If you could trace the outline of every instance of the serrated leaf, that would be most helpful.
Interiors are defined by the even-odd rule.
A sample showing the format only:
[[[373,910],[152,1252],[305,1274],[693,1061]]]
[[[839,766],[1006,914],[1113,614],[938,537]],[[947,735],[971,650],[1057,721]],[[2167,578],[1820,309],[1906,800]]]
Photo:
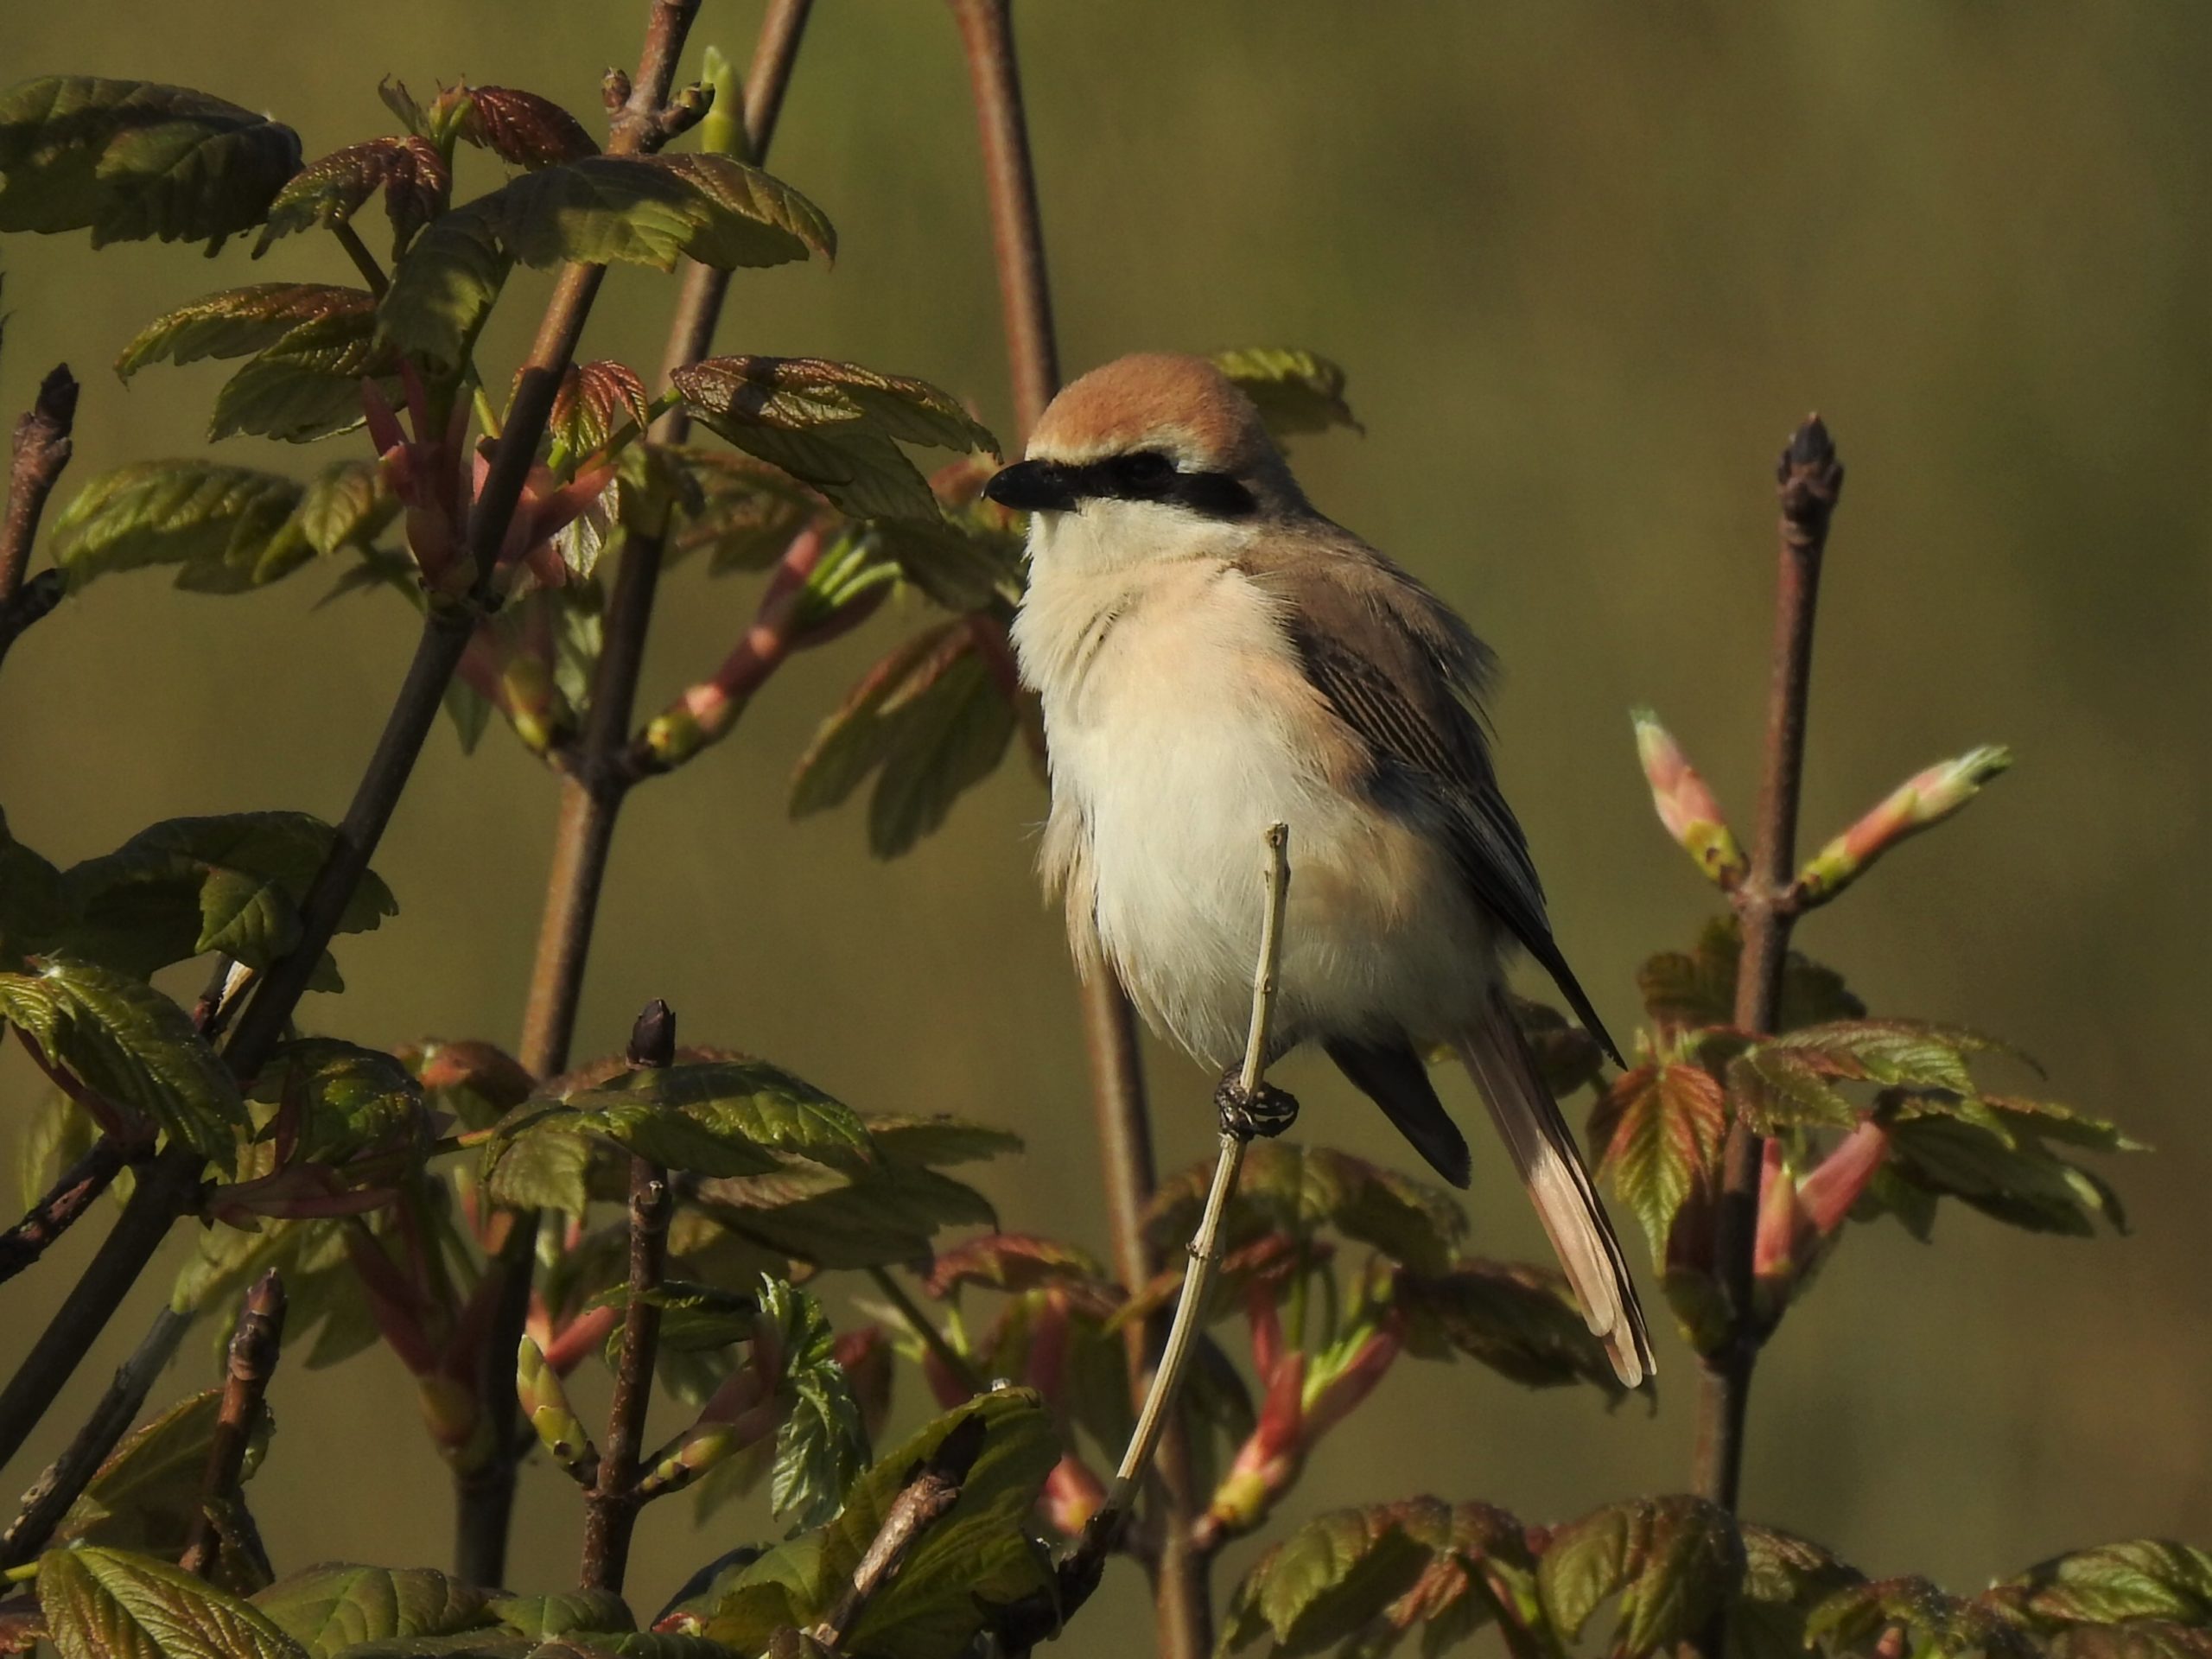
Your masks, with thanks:
[[[603,445],[626,420],[642,429],[649,423],[648,401],[643,383],[636,372],[618,361],[601,359],[570,365],[556,394],[549,426],[552,437],[572,455],[582,455]]]
[[[702,1216],[724,1224],[749,1245],[772,1251],[780,1262],[796,1262],[823,1268],[857,1268],[926,1259],[935,1235],[950,1227],[998,1224],[991,1204],[974,1189],[930,1169],[886,1159],[873,1166],[841,1170],[794,1158],[765,1176],[701,1182],[698,1193]]]
[[[861,1117],[879,1153],[888,1161],[931,1166],[971,1162],[1021,1151],[1025,1143],[1018,1135],[995,1126],[947,1114],[918,1115],[864,1113]]]
[[[1252,348],[1217,352],[1211,360],[1255,404],[1270,434],[1279,441],[1292,435],[1320,431],[1339,425],[1363,433],[1344,399],[1345,372],[1332,360],[1302,349]]]
[[[390,342],[378,334],[376,314],[362,311],[336,314],[299,325],[242,365],[219,390],[211,415],[209,442],[238,435],[260,435],[291,442],[312,442],[363,424],[362,381],[374,377],[390,386],[399,365]]]
[[[1726,1130],[1726,1103],[1719,1084],[1700,1066],[1684,1063],[1640,1066],[1617,1077],[1590,1117],[1589,1140],[1600,1151],[1598,1173],[1637,1215],[1646,1233],[1655,1262],[1662,1262],[1675,1217],[1690,1196],[1717,1183],[1721,1147]]]
[[[1397,1302],[1408,1317],[1408,1344],[1417,1352],[1456,1350],[1519,1383],[1537,1388],[1585,1382],[1597,1386],[1613,1400],[1624,1395],[1602,1344],[1591,1332],[1562,1275],[1533,1265],[1467,1260],[1441,1273],[1402,1273],[1397,1280]]]
[[[455,370],[465,361],[477,334],[497,300],[514,261],[501,239],[493,216],[484,208],[487,197],[447,213],[427,226],[396,265],[378,315],[380,334],[410,354]]]
[[[1738,967],[1741,951],[1740,930],[1732,916],[1709,921],[1691,952],[1662,952],[1644,962],[1637,976],[1648,1014],[1662,1028],[1675,1029],[1730,1026],[1733,1020]],[[1793,951],[1786,957],[1777,1025],[1784,1032],[1811,1024],[1863,1018],[1867,1009],[1835,971]]]
[[[770,1478],[772,1512],[801,1528],[823,1525],[837,1514],[868,1458],[868,1448],[859,1404],[835,1352],[835,1335],[817,1300],[778,1279],[762,1280],[760,1299],[762,1313],[775,1325],[785,1363],[777,1395],[786,1413],[779,1428]]]
[[[604,1135],[634,1153],[673,1168],[715,1177],[765,1174],[779,1166],[779,1153],[796,1153],[836,1164],[868,1165],[875,1156],[862,1122],[850,1109],[779,1068],[758,1060],[683,1061],[669,1067],[625,1071],[597,1087],[579,1090],[555,1103],[525,1105],[487,1151],[487,1173],[495,1168],[513,1141],[537,1133]]]
[[[313,556],[302,536],[283,534],[303,492],[298,482],[277,475],[202,461],[135,462],[96,476],[86,483],[56,520],[49,541],[49,553],[73,593],[105,574],[156,564],[178,566],[177,586],[207,591],[239,591],[279,579]]]
[[[183,1548],[201,1509],[208,1449],[219,1411],[222,1390],[211,1389],[187,1397],[134,1431],[108,1456],[54,1532],[54,1546],[92,1544],[172,1556]],[[251,1470],[265,1444],[272,1423],[264,1406],[253,1435]]]
[[[2032,1136],[2018,1136],[2012,1145],[1981,1127],[1951,1117],[1923,1116],[1894,1123],[1888,1136],[1891,1166],[1904,1180],[1927,1192],[1955,1198],[2004,1223],[2027,1230],[2088,1237],[2099,1218],[2125,1232],[2126,1215],[2115,1192],[2094,1174],[2056,1155]]]
[[[428,1146],[428,1127],[420,1086],[398,1059],[390,1054],[330,1038],[304,1038],[279,1046],[257,1080],[249,1097],[272,1107],[281,1103],[297,1114],[296,1159],[337,1166],[362,1152]]]
[[[2080,1625],[2069,1627],[2051,1637],[2041,1650],[2050,1659],[2212,1659],[2212,1630],[2183,1626],[2163,1620],[2142,1619],[2115,1625]]]
[[[1637,1659],[1699,1633],[1714,1611],[1735,1593],[1745,1573],[1745,1553],[1732,1517],[1717,1506],[1694,1497],[1674,1496],[1633,1499],[1609,1505],[1553,1533],[1538,1567],[1538,1586],[1546,1611],[1557,1630],[1569,1642],[1575,1640],[1599,1605],[1618,1592],[1622,1599],[1612,1650],[1623,1659]]]
[[[1378,1618],[1387,1605],[1409,1589],[1428,1560],[1429,1550],[1406,1534],[1393,1506],[1336,1510],[1313,1518],[1272,1548],[1238,1589],[1239,1601],[1248,1601],[1273,1635],[1274,1656],[1313,1655],[1336,1645]]]
[[[1437,1274],[1450,1266],[1466,1232],[1466,1217],[1448,1193],[1338,1150],[1257,1141],[1249,1148],[1236,1192],[1229,1204],[1224,1237],[1233,1245],[1269,1230],[1305,1236],[1326,1225],[1421,1273]],[[1211,1158],[1163,1182],[1147,1209],[1144,1230],[1149,1246],[1163,1255],[1181,1249],[1192,1236],[1212,1174]]]
[[[579,1631],[615,1632],[634,1630],[634,1618],[620,1595],[607,1590],[584,1589],[543,1595],[497,1596],[486,1604],[486,1610],[502,1626],[537,1641],[546,1641]]]
[[[1018,717],[1009,689],[971,644],[910,702],[900,706],[886,747],[868,807],[869,850],[879,858],[898,857],[941,825],[959,795],[995,772],[1017,729]]]
[[[178,365],[201,359],[243,357],[260,351],[303,324],[340,315],[372,315],[377,302],[365,290],[341,286],[296,283],[258,284],[217,291],[166,313],[145,327],[124,349],[114,364],[118,376],[126,381],[143,366],[166,359]]]
[[[752,1338],[755,1316],[761,1310],[758,1299],[747,1293],[678,1278],[668,1278],[649,1293],[646,1300],[662,1311],[658,1340],[662,1347],[674,1352],[715,1351]],[[588,1300],[585,1306],[607,1306],[626,1310],[632,1300],[627,1283],[617,1284]],[[619,1328],[608,1334],[609,1363],[619,1354],[621,1338]]]
[[[303,1649],[257,1608],[162,1560],[120,1550],[89,1546],[49,1552],[41,1558],[37,1592],[48,1629],[62,1659],[304,1659]]]
[[[939,1254],[924,1284],[930,1297],[944,1300],[963,1286],[976,1285],[1003,1292],[1023,1292],[1063,1282],[1100,1283],[1105,1280],[1104,1269],[1089,1252],[1065,1242],[1023,1234],[995,1233],[967,1241],[955,1249]]]
[[[1774,1659],[1802,1654],[1807,1646],[1804,1621],[1813,1607],[1840,1589],[1863,1581],[1863,1576],[1823,1547],[1787,1532],[1741,1522],[1738,1527],[1745,1548],[1745,1570],[1738,1597],[1728,1613],[1727,1652],[1732,1659]]]
[[[394,1568],[350,1564],[324,1564],[294,1573],[250,1599],[270,1620],[307,1649],[312,1659],[334,1659],[340,1651],[364,1643],[448,1635],[488,1624],[491,1593],[430,1568]]]
[[[768,569],[802,530],[830,512],[825,498],[779,467],[747,454],[686,448],[665,452],[672,463],[668,493],[681,514],[670,539],[671,559],[706,550],[710,575]]]
[[[444,212],[450,196],[451,175],[436,146],[421,136],[385,136],[349,145],[308,164],[286,184],[270,207],[264,228],[254,251],[257,258],[279,238],[300,230],[347,225],[370,197],[382,190],[393,231],[395,252],[404,249],[418,230]]]
[[[0,973],[0,1018],[26,1033],[51,1065],[67,1071],[118,1107],[141,1114],[172,1136],[217,1161],[226,1160],[247,1119],[231,1073],[177,1005],[140,980],[89,962],[59,954],[33,960],[28,973]]]
[[[1808,1641],[1830,1655],[1853,1651],[1875,1638],[1885,1626],[1894,1624],[1905,1627],[1911,1653],[1921,1656],[1985,1656],[1985,1659],[2031,1659],[2038,1647],[2031,1637],[1991,1608],[1949,1595],[1923,1577],[1903,1577],[1857,1584],[1836,1592],[1813,1609],[1805,1622]]]
[[[457,90],[465,109],[456,131],[464,141],[492,151],[512,164],[537,168],[598,155],[599,147],[575,118],[560,105],[536,94],[513,88],[468,86]]]
[[[114,853],[83,861],[69,869],[64,880],[79,920],[69,933],[73,950],[141,976],[211,950],[221,950],[255,968],[266,968],[291,949],[299,936],[298,906],[331,850],[334,830],[307,813],[274,811],[168,820],[141,831]],[[395,899],[380,878],[367,872],[337,920],[340,933],[369,931],[397,911]]]
[[[2070,1552],[2038,1563],[1999,1587],[2010,1604],[2044,1630],[2072,1624],[2115,1624],[2126,1619],[2155,1618],[2197,1626],[2212,1624],[2212,1555],[2184,1544],[2147,1538]]]
[[[348,460],[333,463],[310,480],[294,516],[305,539],[316,556],[327,556],[346,546],[366,548],[398,512],[399,502],[384,483],[379,468],[372,461]]]
[[[871,668],[820,728],[795,769],[788,809],[796,818],[841,804],[886,757],[897,734],[896,716],[969,648],[963,622],[951,620],[927,628],[899,645]]]
[[[215,242],[259,222],[274,196],[301,164],[300,140],[291,129],[207,93],[142,81],[58,75],[19,82],[0,94],[0,231],[62,232],[89,227],[95,248],[113,241],[157,238]]]

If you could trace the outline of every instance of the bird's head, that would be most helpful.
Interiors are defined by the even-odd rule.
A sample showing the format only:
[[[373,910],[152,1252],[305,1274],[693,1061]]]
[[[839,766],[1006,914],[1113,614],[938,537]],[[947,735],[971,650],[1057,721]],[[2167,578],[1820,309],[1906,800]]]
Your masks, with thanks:
[[[1252,401],[1211,361],[1193,356],[1148,353],[1124,357],[1087,373],[1060,391],[1037,424],[1022,460],[1001,470],[985,488],[990,499],[1035,515],[1033,546],[1062,541],[1079,525],[1085,542],[1130,557],[1309,509]]]

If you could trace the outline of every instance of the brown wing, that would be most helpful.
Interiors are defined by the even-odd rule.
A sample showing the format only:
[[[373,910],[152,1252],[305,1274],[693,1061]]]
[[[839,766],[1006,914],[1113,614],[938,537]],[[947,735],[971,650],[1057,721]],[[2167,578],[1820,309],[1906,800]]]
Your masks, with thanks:
[[[1239,561],[1282,604],[1284,622],[1307,677],[1372,757],[1368,787],[1379,806],[1437,823],[1449,840],[1471,892],[1547,970],[1585,1026],[1619,1062],[1618,1049],[1552,937],[1541,886],[1522,830],[1498,789],[1477,710],[1492,667],[1490,654],[1459,617],[1412,576],[1350,534],[1327,524],[1322,536],[1267,538]]]

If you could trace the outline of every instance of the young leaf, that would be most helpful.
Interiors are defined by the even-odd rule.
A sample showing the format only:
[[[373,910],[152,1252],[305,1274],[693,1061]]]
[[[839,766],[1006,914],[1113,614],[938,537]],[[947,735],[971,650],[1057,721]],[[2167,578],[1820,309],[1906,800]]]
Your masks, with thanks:
[[[1717,1609],[1735,1594],[1745,1573],[1745,1553],[1732,1517],[1715,1505],[1688,1495],[1627,1500],[1607,1506],[1553,1533],[1538,1568],[1538,1585],[1545,1609],[1556,1630],[1569,1642],[1575,1640],[1600,1604],[1618,1591],[1621,1613],[1612,1649],[1622,1659],[1637,1659],[1696,1635]]]
[[[305,1659],[302,1649],[257,1608],[162,1560],[120,1550],[89,1546],[48,1552],[39,1560],[38,1596],[48,1630],[62,1659]]]
[[[882,520],[870,526],[869,536],[877,551],[896,563],[902,575],[943,608],[958,613],[1017,604],[1023,594],[1022,541],[1008,529],[985,524],[978,515],[958,513],[934,520],[918,518]]]
[[[1237,1191],[1229,1207],[1225,1237],[1235,1245],[1264,1231],[1283,1231],[1306,1237],[1325,1224],[1422,1274],[1440,1274],[1452,1263],[1466,1230],[1466,1217],[1449,1194],[1341,1152],[1269,1141],[1255,1142],[1249,1149]],[[1163,1255],[1183,1248],[1192,1236],[1211,1176],[1211,1159],[1163,1182],[1147,1210],[1145,1228],[1147,1243]]]
[[[995,772],[1019,725],[1015,708],[1000,677],[974,647],[972,643],[899,711],[896,733],[884,758],[870,802],[868,828],[870,850],[880,859],[899,856],[942,824],[959,795]]]
[[[403,251],[422,227],[447,210],[451,184],[449,171],[436,146],[423,137],[385,136],[351,145],[311,162],[289,181],[272,204],[253,254],[257,259],[277,238],[297,231],[348,224],[372,195],[381,189],[393,231],[395,255]]]
[[[1921,1656],[1983,1656],[1985,1659],[2033,1659],[2039,1649],[2032,1638],[1989,1606],[1949,1596],[1924,1578],[1909,1577],[1859,1583],[1840,1590],[1818,1605],[1806,1618],[1807,1641],[1831,1656],[1859,1652],[1891,1624],[1905,1627],[1910,1653]]]
[[[474,341],[497,299],[514,261],[500,238],[497,225],[483,198],[438,218],[417,237],[394,269],[378,313],[379,334],[403,352],[455,371],[467,359]]]
[[[1378,1622],[1387,1607],[1411,1589],[1430,1560],[1432,1550],[1407,1534],[1400,1505],[1380,1504],[1366,1508],[1336,1510],[1317,1516],[1268,1551],[1239,1585],[1230,1605],[1219,1649],[1224,1653],[1241,1649],[1264,1633],[1272,1637],[1271,1659],[1317,1654],[1336,1647]]]
[[[1702,1067],[1685,1063],[1641,1066],[1616,1078],[1591,1116],[1587,1134],[1592,1145],[1601,1149],[1598,1173],[1633,1210],[1646,1232],[1655,1262],[1662,1262],[1676,1213],[1694,1192],[1716,1181],[1726,1122],[1726,1102],[1719,1085]]]
[[[314,556],[312,550],[289,524],[303,493],[296,481],[269,474],[202,461],[135,462],[94,477],[77,494],[54,523],[48,552],[74,593],[101,575],[161,563],[179,566],[176,586],[201,591],[238,592],[279,579]]]
[[[397,513],[400,504],[384,482],[379,469],[373,461],[348,460],[334,462],[311,480],[294,515],[302,534],[316,556],[327,556],[346,546],[365,549]]]
[[[1726,1027],[1733,1022],[1737,976],[1741,950],[1740,931],[1732,916],[1711,920],[1691,952],[1663,952],[1649,958],[1638,971],[1637,979],[1648,1014],[1662,1029]],[[1783,1032],[1820,1022],[1855,1020],[1866,1014],[1864,1003],[1848,990],[1839,973],[1793,951],[1786,958],[1778,1025]]]
[[[1315,353],[1297,349],[1255,348],[1216,353],[1212,360],[1255,404],[1271,435],[1280,441],[1291,435],[1325,430],[1338,424],[1364,433],[1343,397],[1346,377],[1341,366]]]
[[[0,94],[0,231],[60,232],[89,227],[95,248],[113,241],[146,238],[219,241],[260,221],[272,200],[301,164],[298,135],[288,127],[204,92],[140,81],[58,76],[21,81]]]
[[[261,435],[292,442],[310,442],[354,428],[363,423],[362,381],[373,377],[389,385],[399,365],[391,342],[378,334],[375,313],[364,310],[337,314],[301,324],[241,366],[219,391],[211,416],[209,442],[237,435]]]
[[[671,493],[681,516],[671,540],[671,559],[707,550],[709,575],[768,569],[802,530],[830,511],[824,498],[784,471],[753,456],[721,450],[684,448],[667,452],[677,464],[671,480],[690,489],[688,500]]]
[[[328,855],[334,831],[307,813],[272,811],[164,821],[142,831],[113,853],[79,863],[64,878],[79,923],[69,931],[72,949],[139,976],[211,950],[220,950],[257,969],[267,968],[292,947],[298,937],[298,906]],[[381,879],[367,872],[339,918],[340,932],[367,931],[397,912],[396,901]]]
[[[749,1245],[772,1252],[779,1263],[797,1262],[820,1268],[855,1268],[927,1259],[936,1235],[947,1228],[998,1224],[989,1202],[972,1188],[925,1167],[885,1157],[874,1166],[838,1170],[803,1160],[790,1160],[772,1174],[699,1183],[701,1216],[730,1230]]]
[[[1592,1335],[1560,1274],[1532,1265],[1469,1261],[1440,1274],[1401,1273],[1395,1299],[1408,1318],[1408,1346],[1414,1352],[1438,1355],[1455,1349],[1513,1381],[1535,1389],[1589,1382],[1616,1401],[1624,1394],[1600,1343]]]
[[[1783,1531],[1751,1523],[1738,1523],[1745,1556],[1745,1569],[1738,1596],[1728,1616],[1728,1651],[1732,1659],[1764,1659],[1802,1654],[1808,1645],[1804,1626],[1810,1610],[1836,1591],[1863,1581],[1863,1575],[1818,1544]]]
[[[1004,1292],[1019,1293],[1070,1281],[1081,1286],[1103,1285],[1106,1274],[1096,1259],[1078,1246],[1056,1240],[1020,1234],[994,1233],[973,1239],[938,1255],[924,1284],[928,1295],[940,1300],[953,1296],[962,1287],[972,1284]]]
[[[2114,1624],[2129,1619],[2156,1618],[2193,1626],[2212,1625],[2212,1555],[2184,1544],[2147,1538],[2075,1551],[2041,1562],[1990,1592],[2046,1630],[2076,1624]]]
[[[612,1632],[633,1630],[635,1620],[621,1597],[607,1590],[586,1589],[573,1592],[540,1595],[515,1595],[494,1597],[486,1608],[500,1625],[537,1641],[546,1641],[579,1631]]]
[[[0,973],[0,1018],[29,1035],[50,1064],[68,1072],[118,1107],[140,1113],[172,1136],[216,1160],[225,1160],[246,1121],[244,1105],[228,1070],[177,1005],[141,981],[94,963],[59,954],[35,960],[29,973]]]
[[[464,107],[457,130],[463,141],[493,152],[510,163],[534,169],[599,154],[599,148],[575,118],[561,106],[534,93],[506,87],[471,86],[456,89],[453,95]]]
[[[762,1280],[760,1310],[777,1329],[785,1363],[778,1392],[786,1414],[779,1429],[770,1479],[772,1512],[802,1529],[825,1524],[836,1515],[869,1455],[859,1402],[835,1354],[836,1337],[817,1300],[778,1279]]]
[[[376,300],[364,289],[325,284],[267,283],[216,291],[167,313],[149,324],[124,349],[115,362],[117,374],[126,381],[143,366],[166,359],[179,365],[208,358],[233,358],[258,353],[302,325],[336,315],[372,315]]]
[[[330,1038],[303,1038],[279,1046],[253,1086],[251,1099],[298,1113],[293,1133],[296,1160],[338,1166],[363,1152],[428,1146],[429,1130],[419,1084],[392,1055]]]
[[[201,1508],[207,1455],[221,1401],[221,1390],[213,1389],[188,1397],[132,1433],[107,1458],[54,1531],[54,1545],[94,1544],[172,1556],[182,1549]],[[264,1406],[251,1444],[248,1473],[257,1461],[273,1422]]]
[[[1894,1125],[1888,1138],[1891,1167],[1905,1183],[1925,1192],[1952,1196],[2007,1224],[2031,1230],[2088,1237],[2100,1219],[2125,1232],[2125,1212],[2113,1190],[2091,1173],[2053,1154],[2033,1135],[2014,1135],[2010,1141],[1982,1126],[1946,1116],[1910,1117]]]
[[[333,1659],[340,1651],[363,1643],[445,1636],[491,1624],[487,1606],[493,1594],[431,1568],[397,1568],[329,1563],[296,1573],[256,1593],[251,1600],[272,1623],[307,1649],[312,1659]]]
[[[552,435],[572,456],[584,454],[605,443],[626,420],[642,429],[649,423],[650,413],[644,385],[635,371],[617,361],[603,359],[570,365],[556,396],[549,429]]]

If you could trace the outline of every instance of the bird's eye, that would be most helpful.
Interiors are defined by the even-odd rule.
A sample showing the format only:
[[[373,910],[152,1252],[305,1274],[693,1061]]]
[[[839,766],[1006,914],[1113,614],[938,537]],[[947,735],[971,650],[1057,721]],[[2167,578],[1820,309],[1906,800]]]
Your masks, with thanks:
[[[1176,474],[1175,464],[1170,457],[1159,451],[1145,450],[1120,457],[1113,463],[1118,481],[1126,486],[1141,490],[1156,489],[1166,484]]]

